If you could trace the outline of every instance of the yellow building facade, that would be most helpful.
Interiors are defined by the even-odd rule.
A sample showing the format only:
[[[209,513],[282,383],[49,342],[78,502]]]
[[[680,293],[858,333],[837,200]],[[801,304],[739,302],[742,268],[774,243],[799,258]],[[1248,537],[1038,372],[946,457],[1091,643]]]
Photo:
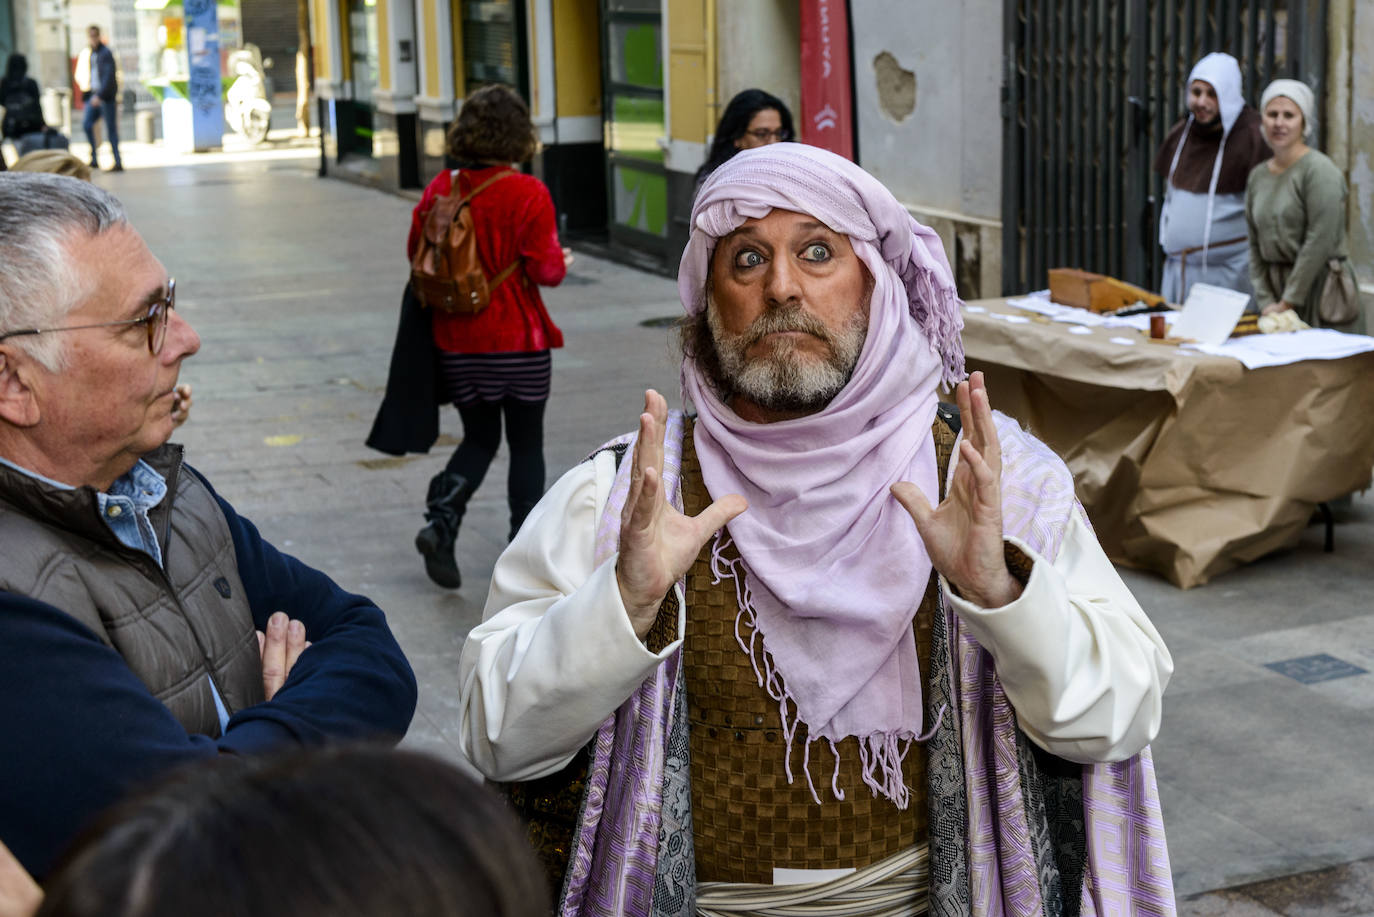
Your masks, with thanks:
[[[327,173],[394,189],[419,188],[447,166],[445,131],[468,91],[494,81],[514,86],[527,99],[543,144],[531,170],[550,186],[564,234],[610,245],[611,250],[656,268],[674,267],[685,233],[695,173],[718,114],[717,9],[725,0],[311,0],[315,78]],[[766,0],[786,7],[788,0]]]

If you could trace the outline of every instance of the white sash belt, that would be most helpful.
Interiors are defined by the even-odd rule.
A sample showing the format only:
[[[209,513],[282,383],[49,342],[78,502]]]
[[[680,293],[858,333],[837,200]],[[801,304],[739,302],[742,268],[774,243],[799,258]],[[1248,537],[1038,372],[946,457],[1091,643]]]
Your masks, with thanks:
[[[697,914],[701,917],[916,917],[927,913],[929,882],[928,846],[923,844],[906,850],[843,877],[825,882],[784,886],[715,882],[699,883],[697,891]]]

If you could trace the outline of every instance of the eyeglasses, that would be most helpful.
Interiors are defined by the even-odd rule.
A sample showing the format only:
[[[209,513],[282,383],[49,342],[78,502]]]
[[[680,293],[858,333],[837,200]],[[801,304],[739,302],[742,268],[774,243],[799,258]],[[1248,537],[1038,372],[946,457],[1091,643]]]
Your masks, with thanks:
[[[155,356],[159,354],[165,341],[171,312],[175,307],[175,279],[168,278],[166,297],[150,304],[146,315],[136,319],[82,325],[40,329],[26,329],[0,333],[0,341],[13,337],[72,330],[80,330],[94,328],[142,325],[146,328],[148,348],[151,354]]]
[[[781,128],[773,130],[761,128],[745,131],[750,136],[761,143],[776,142],[783,142],[788,141],[791,137],[791,132],[785,128]]]

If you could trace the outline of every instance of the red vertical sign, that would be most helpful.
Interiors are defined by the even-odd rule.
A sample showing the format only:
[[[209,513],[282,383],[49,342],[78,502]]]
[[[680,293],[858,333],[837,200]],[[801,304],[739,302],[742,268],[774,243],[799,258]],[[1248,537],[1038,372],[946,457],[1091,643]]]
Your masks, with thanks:
[[[801,89],[800,137],[803,142],[827,149],[852,160],[854,155],[852,96],[852,74],[846,0],[800,0],[800,35]]]

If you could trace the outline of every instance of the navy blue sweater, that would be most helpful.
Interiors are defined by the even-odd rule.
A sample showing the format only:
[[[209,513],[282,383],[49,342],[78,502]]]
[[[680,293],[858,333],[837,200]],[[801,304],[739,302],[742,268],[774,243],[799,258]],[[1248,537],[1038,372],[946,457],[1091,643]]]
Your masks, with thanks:
[[[224,500],[216,495],[233,535],[238,568],[258,629],[265,629],[267,618],[279,609],[302,621],[311,644],[272,700],[235,713],[221,738],[188,734],[124,663],[123,659],[74,618],[48,604],[0,591],[0,730],[6,737],[0,752],[0,837],[25,867],[41,879],[51,870],[65,847],[91,818],[126,793],[172,767],[222,753],[249,754],[286,746],[316,744],[331,740],[401,738],[410,723],[418,696],[413,672],[386,624],[383,612],[365,597],[347,593],[324,574],[273,547]]]

